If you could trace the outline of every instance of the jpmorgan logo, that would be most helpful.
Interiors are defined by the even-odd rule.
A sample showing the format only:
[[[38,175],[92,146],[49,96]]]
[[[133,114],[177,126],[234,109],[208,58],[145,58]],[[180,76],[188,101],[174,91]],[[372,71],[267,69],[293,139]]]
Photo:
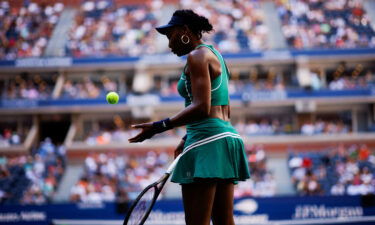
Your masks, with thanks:
[[[238,202],[234,205],[234,209],[241,212],[245,214],[251,214],[255,212],[258,209],[258,205],[256,201],[251,199],[246,199]]]

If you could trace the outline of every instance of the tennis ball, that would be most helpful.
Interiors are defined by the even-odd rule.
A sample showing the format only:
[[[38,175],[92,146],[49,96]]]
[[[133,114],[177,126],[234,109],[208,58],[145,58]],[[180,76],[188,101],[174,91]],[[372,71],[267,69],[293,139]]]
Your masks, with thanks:
[[[119,95],[115,92],[110,92],[106,95],[106,99],[109,104],[117,104],[119,100]]]

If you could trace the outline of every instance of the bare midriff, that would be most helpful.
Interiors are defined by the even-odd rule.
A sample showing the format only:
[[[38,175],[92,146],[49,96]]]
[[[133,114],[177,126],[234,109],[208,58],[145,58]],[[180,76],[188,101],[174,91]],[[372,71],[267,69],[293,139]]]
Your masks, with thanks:
[[[209,116],[211,118],[217,118],[221,119],[225,121],[229,121],[230,119],[230,109],[229,105],[220,105],[216,106],[211,106],[211,108]]]

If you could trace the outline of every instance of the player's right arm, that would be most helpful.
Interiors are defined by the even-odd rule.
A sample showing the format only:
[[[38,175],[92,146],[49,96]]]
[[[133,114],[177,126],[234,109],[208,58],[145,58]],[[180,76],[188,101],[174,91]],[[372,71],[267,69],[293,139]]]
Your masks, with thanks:
[[[188,64],[189,72],[188,72],[191,82],[192,99],[192,103],[187,107],[175,115],[162,121],[146,123],[134,125],[131,127],[142,129],[142,131],[134,137],[129,139],[130,143],[140,142],[150,138],[157,133],[163,132],[174,127],[184,126],[189,123],[207,118],[210,114],[211,104],[211,84],[209,70],[209,58],[210,56],[208,50],[202,48],[191,52],[188,56],[187,60]]]
[[[170,117],[171,123],[174,127],[182,126],[192,122],[200,120],[208,117],[210,112],[211,104],[211,84],[209,70],[209,58],[210,56],[206,49],[202,48],[194,51],[188,55],[188,60],[187,58],[190,79],[191,83],[192,96],[194,96],[192,100],[192,104],[187,107],[174,116]]]

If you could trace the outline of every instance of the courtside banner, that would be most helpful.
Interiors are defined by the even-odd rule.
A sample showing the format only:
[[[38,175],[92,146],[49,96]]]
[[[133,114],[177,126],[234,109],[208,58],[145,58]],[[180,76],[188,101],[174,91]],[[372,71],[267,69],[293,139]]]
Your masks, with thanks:
[[[246,198],[236,199],[234,204],[235,212],[235,220],[237,225],[260,224],[375,224],[375,198],[372,196],[317,196],[315,197],[280,197],[258,198]],[[91,224],[89,225],[102,224],[122,224],[126,205],[114,203],[97,203],[95,204],[59,204],[37,205],[33,206],[29,205],[4,205],[0,207],[0,224],[29,225],[33,224],[44,225],[57,224],[62,225]],[[183,208],[181,200],[161,200],[156,202],[154,209],[145,224],[161,225],[176,224],[185,224]]]

